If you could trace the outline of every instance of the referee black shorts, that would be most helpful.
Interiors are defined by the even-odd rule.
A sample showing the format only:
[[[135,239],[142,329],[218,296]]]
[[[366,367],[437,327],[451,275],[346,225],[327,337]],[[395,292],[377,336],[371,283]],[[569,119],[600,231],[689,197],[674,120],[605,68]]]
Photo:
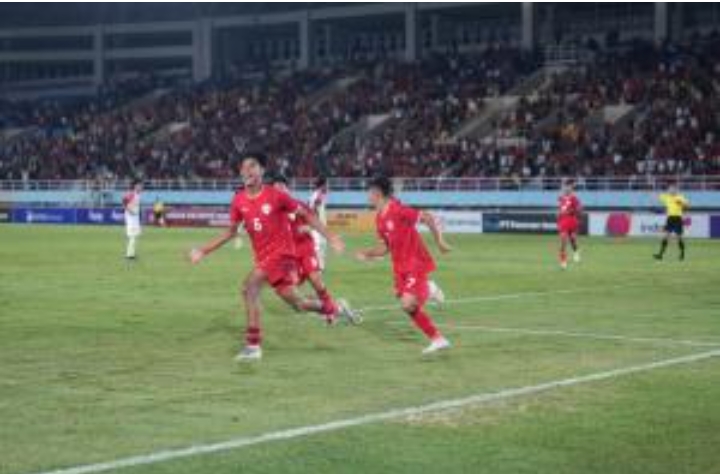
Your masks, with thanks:
[[[684,231],[683,218],[680,216],[668,216],[666,222],[664,230],[668,233],[673,233],[679,236],[682,236]]]

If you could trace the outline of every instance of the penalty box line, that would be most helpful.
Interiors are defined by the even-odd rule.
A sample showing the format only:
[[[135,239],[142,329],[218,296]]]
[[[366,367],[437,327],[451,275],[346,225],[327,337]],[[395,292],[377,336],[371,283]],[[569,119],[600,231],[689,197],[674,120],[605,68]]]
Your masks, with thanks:
[[[36,474],[92,474],[122,469],[161,463],[203,455],[240,449],[269,443],[289,440],[361,426],[396,420],[428,413],[439,412],[540,393],[562,388],[603,381],[664,368],[694,363],[720,357],[720,349],[699,353],[583,375],[526,386],[476,394],[467,397],[443,400],[428,404],[377,412],[315,425],[310,425],[265,433],[259,435],[238,437],[219,443],[193,445],[185,448],[165,450],[103,462],[40,472]]]

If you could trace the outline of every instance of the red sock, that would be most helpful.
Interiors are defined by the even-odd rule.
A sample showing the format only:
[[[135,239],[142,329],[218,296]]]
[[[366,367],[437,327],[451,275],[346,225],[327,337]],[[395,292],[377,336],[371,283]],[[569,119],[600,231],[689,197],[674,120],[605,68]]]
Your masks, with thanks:
[[[560,259],[561,263],[565,263],[567,259],[567,256],[566,251],[560,251]]]
[[[419,307],[411,316],[414,323],[428,338],[432,340],[440,336],[440,333],[430,317]]]
[[[259,346],[262,341],[261,329],[258,327],[248,327],[246,330],[246,344],[249,346]]]
[[[322,304],[322,313],[326,315],[333,314],[336,312],[336,306],[334,301],[327,290],[328,289],[324,289],[317,292],[317,295]]]

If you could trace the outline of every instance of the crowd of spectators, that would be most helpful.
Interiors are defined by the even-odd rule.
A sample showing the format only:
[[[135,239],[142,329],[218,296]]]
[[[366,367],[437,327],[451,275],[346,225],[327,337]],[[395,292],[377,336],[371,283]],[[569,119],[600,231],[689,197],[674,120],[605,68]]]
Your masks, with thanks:
[[[357,64],[342,70],[325,70],[173,88],[162,94],[137,101],[158,84],[143,83],[112,88],[92,101],[67,104],[1,104],[0,127],[25,127],[29,132],[0,141],[0,179],[117,178],[140,177],[154,179],[230,178],[234,173],[230,165],[245,149],[261,149],[274,159],[274,166],[291,176],[307,177],[320,173],[338,176],[365,176],[381,171],[400,176],[512,176],[524,178],[543,176],[626,176],[650,174],[720,174],[720,41],[712,36],[681,47],[637,44],[620,51],[599,53],[593,62],[558,73],[536,94],[520,98],[510,112],[497,118],[490,136],[456,139],[455,134],[464,124],[481,114],[487,98],[506,94],[540,65],[536,57],[499,45],[481,53],[436,55],[414,64],[379,62]],[[626,118],[615,123],[605,121],[605,110],[612,106],[624,106]],[[378,118],[375,127],[358,127],[369,115]]]
[[[693,174],[720,174],[720,108],[720,42],[716,36],[702,40],[696,40],[682,47],[669,45],[659,48],[646,44],[636,44],[621,52],[600,55],[593,63],[555,75],[545,89],[533,97],[521,98],[515,110],[496,121],[489,149],[513,164],[505,172],[523,177],[568,175],[585,176],[625,176]],[[616,122],[605,120],[605,111],[613,107],[624,107],[625,119]],[[472,173],[478,172],[476,167],[469,167]]]

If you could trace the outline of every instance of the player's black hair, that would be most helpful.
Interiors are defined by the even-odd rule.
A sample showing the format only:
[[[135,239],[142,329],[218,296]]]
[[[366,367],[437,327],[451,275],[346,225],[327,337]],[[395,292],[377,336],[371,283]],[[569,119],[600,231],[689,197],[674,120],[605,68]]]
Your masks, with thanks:
[[[252,159],[256,161],[262,168],[267,168],[268,162],[268,157],[264,153],[257,151],[249,152],[243,154],[237,165],[239,165],[243,162],[248,159]]]
[[[289,181],[287,177],[283,174],[279,172],[276,172],[271,174],[268,178],[268,182],[271,184],[276,184],[280,183],[285,185],[289,185]]]
[[[563,181],[563,185],[574,189],[576,184],[575,180],[571,178],[567,178]]]
[[[136,187],[138,185],[142,185],[143,183],[141,179],[135,178],[136,179],[132,179],[130,183],[130,188],[132,189]]]
[[[315,189],[323,187],[327,184],[327,178],[325,175],[321,175],[316,178],[314,184]]]
[[[392,195],[394,191],[392,182],[390,178],[384,175],[379,175],[372,178],[369,182],[368,188],[374,188],[380,191],[383,195],[387,197]]]

